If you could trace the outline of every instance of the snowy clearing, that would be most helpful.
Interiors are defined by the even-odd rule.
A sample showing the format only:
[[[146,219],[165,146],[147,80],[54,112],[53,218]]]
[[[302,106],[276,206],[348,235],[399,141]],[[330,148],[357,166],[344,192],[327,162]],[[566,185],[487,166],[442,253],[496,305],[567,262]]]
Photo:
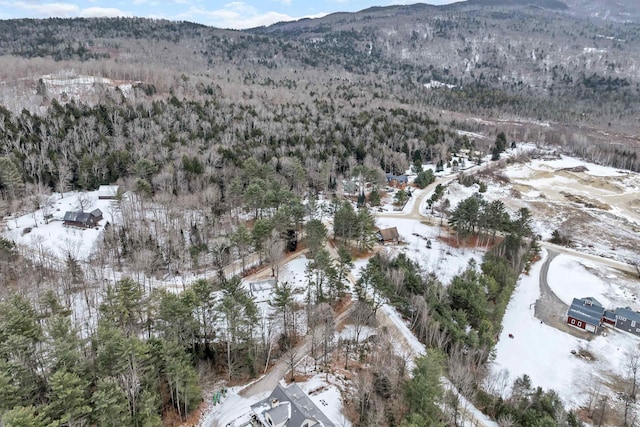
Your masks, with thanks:
[[[511,385],[516,378],[525,374],[530,376],[534,385],[549,389],[554,389],[569,407],[576,409],[585,404],[588,393],[596,380],[603,380],[612,375],[625,375],[625,355],[631,349],[637,349],[640,342],[640,338],[608,327],[606,336],[600,335],[589,341],[576,338],[547,325],[534,317],[533,305],[540,295],[539,276],[544,259],[535,264],[528,275],[521,276],[513,296],[507,308],[503,322],[503,329],[495,349],[496,357],[492,365],[493,380],[500,375],[500,371],[508,370],[508,380],[503,395],[508,396]],[[550,273],[550,287],[563,290],[558,294],[564,301],[572,291],[577,297],[588,296],[601,297],[604,304],[607,293],[607,283],[595,277],[578,264],[576,260],[566,256],[559,256],[551,262]],[[581,349],[585,350],[594,355],[595,360],[589,361],[570,353]],[[587,282],[586,288],[581,286],[582,282]],[[513,335],[513,339],[508,338],[509,333]],[[584,291],[590,292],[583,296]]]

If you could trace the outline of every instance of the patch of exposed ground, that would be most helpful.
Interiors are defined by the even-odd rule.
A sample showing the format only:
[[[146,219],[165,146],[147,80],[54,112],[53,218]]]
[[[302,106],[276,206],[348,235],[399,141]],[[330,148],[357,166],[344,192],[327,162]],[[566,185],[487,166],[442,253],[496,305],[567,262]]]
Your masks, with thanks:
[[[608,205],[600,202],[594,199],[562,191],[560,193],[564,195],[565,198],[571,202],[579,204],[587,208],[592,209],[609,210],[612,208]]]
[[[598,176],[590,174],[588,167],[580,166],[555,170],[549,166],[542,164],[534,168],[530,167],[526,177],[512,177],[508,183],[492,179],[493,184],[501,188],[498,192],[498,196],[510,210],[515,211],[523,207],[529,208],[538,226],[538,232],[547,240],[553,230],[559,229],[569,236],[576,247],[596,255],[606,256],[628,263],[637,262],[640,255],[637,248],[640,247],[640,175],[630,173],[607,176]]]

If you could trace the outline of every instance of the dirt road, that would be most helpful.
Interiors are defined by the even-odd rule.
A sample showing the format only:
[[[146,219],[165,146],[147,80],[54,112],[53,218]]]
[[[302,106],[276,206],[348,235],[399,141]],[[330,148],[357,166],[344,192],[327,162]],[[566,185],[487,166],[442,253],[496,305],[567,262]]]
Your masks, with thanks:
[[[636,267],[628,264],[599,256],[578,251],[574,249],[561,246],[548,242],[539,242],[541,246],[547,249],[550,253],[555,252],[557,256],[558,252],[570,255],[605,265],[610,267],[633,275],[637,277],[639,273]]]
[[[273,390],[281,379],[289,372],[291,361],[291,356],[293,353],[294,365],[296,365],[307,355],[311,352],[311,336],[305,336],[301,343],[293,349],[281,356],[268,373],[256,381],[252,383],[240,391],[239,394],[244,397],[248,397],[268,391]],[[350,313],[352,306],[351,299],[343,311],[336,316],[334,322],[334,326],[336,327],[346,320]],[[333,257],[337,259],[338,255],[336,249],[328,243],[325,247]],[[350,272],[346,277],[350,281],[352,286],[355,285],[356,279]],[[255,278],[263,277],[259,272],[250,277]],[[287,258],[282,262],[289,262],[292,258]]]
[[[548,250],[548,255],[543,264],[540,271],[539,283],[541,294],[540,298],[535,302],[535,316],[546,324],[567,333],[582,339],[591,340],[594,336],[593,334],[579,330],[568,325],[564,319],[569,307],[553,292],[548,283],[548,275],[549,267],[554,258],[560,254],[553,250]]]
[[[391,218],[414,219],[420,221],[425,219],[427,217],[420,213],[420,209],[427,195],[431,194],[437,185],[440,184],[445,186],[459,177],[455,175],[438,179],[428,186],[418,194],[410,212],[384,213],[377,212],[375,216],[379,218]]]

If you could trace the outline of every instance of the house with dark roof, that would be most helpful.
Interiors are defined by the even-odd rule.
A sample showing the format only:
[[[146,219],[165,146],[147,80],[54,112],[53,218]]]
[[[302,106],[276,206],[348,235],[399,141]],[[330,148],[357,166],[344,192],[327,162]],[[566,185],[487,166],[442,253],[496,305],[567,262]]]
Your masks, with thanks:
[[[386,179],[388,184],[391,185],[401,186],[401,187],[407,184],[408,184],[408,176],[406,175],[395,175],[391,173],[386,173]]]
[[[623,308],[618,307],[615,311],[616,316],[615,325],[616,328],[629,332],[635,335],[640,336],[640,313],[636,312],[632,310],[629,307]]]
[[[334,427],[335,425],[326,416],[311,400],[305,392],[296,384],[285,387],[279,384],[273,391],[269,397],[251,406],[253,413],[251,424],[254,427]]]
[[[399,243],[399,233],[396,226],[391,228],[383,229],[377,231],[376,236],[379,242],[383,244],[392,243]]]
[[[99,209],[95,209],[90,212],[72,211],[68,211],[65,213],[63,221],[65,226],[69,226],[85,228],[91,228],[98,224],[99,221],[103,219],[103,212]]]
[[[574,298],[570,307],[567,313],[567,324],[574,327],[596,334],[601,324],[605,311],[604,307],[594,298],[586,297],[584,298]]]

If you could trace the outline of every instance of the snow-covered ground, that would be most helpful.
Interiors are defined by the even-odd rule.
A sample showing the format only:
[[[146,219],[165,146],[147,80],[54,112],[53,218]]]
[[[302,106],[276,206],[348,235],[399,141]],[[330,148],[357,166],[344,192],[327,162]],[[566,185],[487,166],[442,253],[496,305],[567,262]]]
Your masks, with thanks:
[[[396,254],[403,253],[417,263],[427,272],[436,274],[443,284],[447,285],[453,277],[465,270],[472,258],[479,264],[484,254],[483,250],[472,248],[453,248],[438,238],[446,235],[446,231],[437,226],[429,226],[413,219],[393,218],[379,218],[376,223],[379,228],[397,227],[402,240],[407,244],[389,246],[384,249]],[[427,248],[427,238],[431,243],[431,248]]]
[[[637,350],[640,339],[630,334],[611,329],[607,329],[607,336],[600,335],[589,341],[576,338],[540,322],[534,315],[534,304],[540,295],[539,276],[544,259],[532,266],[530,273],[521,277],[504,316],[502,333],[495,348],[496,356],[491,368],[493,376],[487,382],[495,381],[503,369],[508,371],[508,380],[503,394],[509,396],[513,380],[524,374],[530,375],[533,385],[548,389],[554,389],[569,407],[577,408],[584,404],[588,393],[598,379],[603,379],[611,374],[624,376],[626,355],[631,348]],[[549,284],[564,301],[572,295],[579,297],[592,295],[607,302],[608,284],[591,274],[570,257],[562,255],[551,261]],[[588,361],[575,355],[570,351],[586,349],[595,356],[595,361]],[[584,288],[581,283],[587,283]]]
[[[398,215],[410,213],[413,209],[416,201],[422,193],[427,190],[415,188],[410,188],[412,195],[412,197],[408,199],[405,205],[401,209],[393,204],[394,202],[395,195],[398,190],[396,189],[390,188],[386,191],[388,191],[387,196],[382,202],[380,207],[380,211],[386,214],[398,214]]]
[[[549,285],[557,296],[569,306],[574,298],[592,297],[603,304],[605,308],[628,307],[634,310],[640,310],[640,304],[638,300],[638,292],[640,292],[640,282],[609,267],[568,255],[561,254],[554,259],[549,267],[548,280]]]
[[[533,231],[546,240],[550,239],[554,230],[560,230],[571,238],[575,248],[594,255],[603,256],[627,263],[633,262],[637,258],[638,236],[637,231],[640,227],[640,174],[594,164],[566,156],[555,157],[550,154],[549,159],[537,159],[530,162],[509,164],[504,170],[497,172],[509,181],[484,177],[479,179],[489,184],[483,196],[487,201],[501,200],[512,215],[522,207],[528,208],[533,216]],[[466,187],[454,182],[448,186],[441,200],[449,200],[451,211],[462,200],[479,190],[477,185]],[[525,153],[532,150],[532,146],[519,146],[514,153]]]
[[[7,230],[3,233],[5,237],[28,249],[34,257],[43,254],[62,261],[69,255],[78,260],[83,261],[88,260],[107,222],[115,223],[117,216],[112,200],[99,200],[97,191],[87,192],[88,193],[70,192],[66,193],[62,199],[58,193],[48,196],[50,203],[50,208],[23,215],[6,221]],[[85,213],[99,208],[103,214],[103,218],[96,227],[84,229],[64,226],[63,219],[66,211],[78,211],[78,200],[79,196],[91,202],[84,209]],[[44,215],[48,210],[52,216],[47,225],[44,219]],[[32,228],[29,233],[24,234],[25,228]]]
[[[52,75],[45,75],[40,78],[46,87],[47,95],[51,98],[66,99],[71,98],[77,100],[100,92],[104,87],[111,88],[118,88],[123,95],[128,97],[132,91],[134,82],[116,81],[108,78],[86,75],[78,75],[71,71],[67,71]]]
[[[315,374],[306,381],[297,383],[319,409],[338,427],[351,427],[351,424],[342,413],[343,403],[340,389],[341,379],[331,374]],[[199,426],[206,427],[240,426],[249,421],[252,413],[251,406],[269,396],[270,392],[256,395],[249,398],[242,397],[237,393],[244,387],[234,387],[228,390],[228,394],[221,404],[209,408],[199,422]],[[285,383],[281,381],[282,385],[286,387]],[[305,364],[303,359],[300,364]]]

